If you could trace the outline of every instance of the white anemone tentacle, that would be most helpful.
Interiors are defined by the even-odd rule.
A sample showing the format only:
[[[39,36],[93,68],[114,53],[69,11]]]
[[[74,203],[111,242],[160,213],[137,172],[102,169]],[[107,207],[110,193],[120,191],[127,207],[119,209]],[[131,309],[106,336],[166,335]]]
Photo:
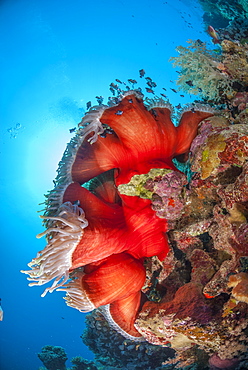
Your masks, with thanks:
[[[84,228],[88,226],[88,222],[85,218],[83,210],[77,205],[67,202],[62,204],[58,211],[58,216],[48,217],[50,216],[42,216],[42,218],[53,220],[52,227],[49,228],[44,232],[38,235],[38,238],[48,234],[48,243],[44,249],[40,252],[37,255],[28,265],[32,270],[22,271],[21,272],[29,275],[28,280],[33,281],[29,286],[42,285],[54,280],[52,286],[48,288],[43,292],[42,297],[65,284],[69,277],[69,271],[72,265],[72,255],[82,237]]]
[[[81,282],[84,275],[85,275],[83,271],[75,270],[71,275],[71,279],[61,288],[57,289],[60,291],[65,291],[67,296],[63,298],[65,299],[67,305],[80,311],[85,313],[93,310],[96,308],[89,298],[86,291],[84,290]]]
[[[48,217],[56,215],[56,210],[60,207],[63,202],[63,196],[66,189],[73,181],[72,176],[72,167],[75,161],[76,156],[79,149],[86,138],[89,134],[93,133],[93,135],[87,140],[92,144],[96,142],[99,135],[104,132],[104,128],[100,120],[103,113],[109,107],[105,105],[101,105],[92,107],[90,111],[84,116],[79,124],[79,128],[76,134],[67,145],[66,149],[58,165],[57,174],[55,181],[55,187],[45,195],[46,199],[45,203],[46,207],[44,216],[47,221],[43,223],[49,228],[51,224]]]

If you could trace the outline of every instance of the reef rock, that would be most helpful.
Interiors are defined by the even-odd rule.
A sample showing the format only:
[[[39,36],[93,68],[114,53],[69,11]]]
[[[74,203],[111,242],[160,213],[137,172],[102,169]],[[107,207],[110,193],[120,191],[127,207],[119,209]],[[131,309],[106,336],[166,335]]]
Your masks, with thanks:
[[[178,174],[174,171],[152,180],[147,184],[152,192],[152,206],[159,217],[168,217],[168,235],[170,251],[164,261],[159,264],[145,262],[152,287],[160,293],[160,300],[156,302],[149,301],[145,303],[135,323],[136,328],[148,342],[166,347],[170,346],[176,350],[176,359],[171,364],[178,360],[181,364],[186,353],[192,364],[196,361],[194,352],[196,348],[210,355],[209,365],[211,369],[223,368],[232,369],[247,360],[248,296],[247,285],[248,277],[248,176],[248,132],[246,123],[233,125],[221,116],[216,115],[203,121],[191,146],[191,155],[189,160],[191,175],[188,182],[184,174]],[[169,196],[171,205],[176,209],[176,218],[168,216],[166,212]],[[169,180],[176,179],[171,186]]]

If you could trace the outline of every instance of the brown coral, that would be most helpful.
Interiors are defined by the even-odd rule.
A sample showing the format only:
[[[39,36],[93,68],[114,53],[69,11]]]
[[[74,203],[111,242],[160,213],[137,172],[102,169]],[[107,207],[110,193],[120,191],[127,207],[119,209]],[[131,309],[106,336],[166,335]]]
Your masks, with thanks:
[[[246,273],[242,272],[237,274],[229,276],[228,287],[232,287],[232,295],[237,301],[248,303],[248,273]]]

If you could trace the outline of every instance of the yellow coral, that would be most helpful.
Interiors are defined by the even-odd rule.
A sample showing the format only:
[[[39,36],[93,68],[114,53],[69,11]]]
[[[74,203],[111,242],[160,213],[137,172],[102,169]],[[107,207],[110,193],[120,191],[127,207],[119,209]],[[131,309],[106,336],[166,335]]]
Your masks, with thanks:
[[[209,137],[206,143],[206,146],[202,153],[201,168],[201,179],[205,179],[210,176],[212,172],[220,163],[220,158],[218,157],[218,153],[224,151],[226,147],[225,139],[224,136],[220,135],[221,134],[217,134]]]
[[[161,177],[170,172],[171,172],[171,170],[165,169],[157,169],[155,168],[150,170],[147,174],[135,175],[131,178],[130,182],[126,184],[122,184],[118,186],[118,191],[122,194],[130,196],[138,196],[145,199],[151,199],[153,192],[149,190],[144,187],[145,184],[148,179],[153,179],[153,180],[157,177]]]

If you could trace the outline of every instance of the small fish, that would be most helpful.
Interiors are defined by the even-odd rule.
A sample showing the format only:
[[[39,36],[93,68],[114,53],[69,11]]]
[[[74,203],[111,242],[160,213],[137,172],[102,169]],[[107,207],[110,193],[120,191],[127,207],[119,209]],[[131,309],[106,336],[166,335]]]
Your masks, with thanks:
[[[137,84],[137,81],[133,79],[128,79],[128,82],[132,84]]]
[[[97,101],[100,106],[103,102],[104,98],[101,96],[96,96]]]
[[[118,79],[115,79],[115,81],[121,84],[123,83]]]
[[[107,128],[103,131],[105,132],[102,132],[99,136],[103,138],[106,138],[107,134],[113,134],[114,131],[110,128]]]
[[[205,43],[199,39],[198,39],[196,40],[199,45],[203,45]]]
[[[181,109],[182,107],[180,103],[174,107],[177,109]]]
[[[165,94],[161,93],[162,94],[159,94],[165,98],[167,98],[167,96]]]
[[[212,51],[217,54],[221,54],[221,50],[219,49],[213,49]]]
[[[91,101],[88,101],[86,104],[86,108],[89,109],[91,106]]]
[[[110,87],[115,88],[113,89],[118,89],[118,85],[113,83],[113,81],[110,85]]]
[[[149,77],[145,77],[145,78],[147,81],[151,81],[153,80]]]
[[[144,77],[145,73],[145,70],[143,69],[141,69],[139,70],[140,78]]]
[[[185,97],[185,96],[181,94],[180,97]]]
[[[150,93],[154,94],[154,91],[150,88],[145,88],[148,93]]]
[[[193,82],[190,80],[184,82],[186,83],[186,84],[191,87],[193,86]]]
[[[110,128],[106,128],[105,130],[106,134],[113,134],[114,131]]]
[[[114,104],[119,104],[119,102],[120,102],[118,97],[111,97],[113,98],[109,98],[109,102],[112,102]]]
[[[209,25],[207,30],[208,34],[212,37],[212,42],[215,44],[220,43],[220,41],[218,37],[215,29],[210,25]]]
[[[177,93],[177,90],[173,88],[169,88],[174,92]]]
[[[147,85],[152,88],[157,86],[157,84],[153,81],[149,81],[148,80]]]
[[[122,115],[123,113],[123,111],[119,110],[114,114],[118,115]]]
[[[112,87],[109,88],[112,94],[115,95],[115,89]]]
[[[69,132],[72,133],[76,131],[76,127],[75,127],[71,129],[69,129]]]
[[[162,89],[165,91],[167,91],[167,89],[163,87]]]

